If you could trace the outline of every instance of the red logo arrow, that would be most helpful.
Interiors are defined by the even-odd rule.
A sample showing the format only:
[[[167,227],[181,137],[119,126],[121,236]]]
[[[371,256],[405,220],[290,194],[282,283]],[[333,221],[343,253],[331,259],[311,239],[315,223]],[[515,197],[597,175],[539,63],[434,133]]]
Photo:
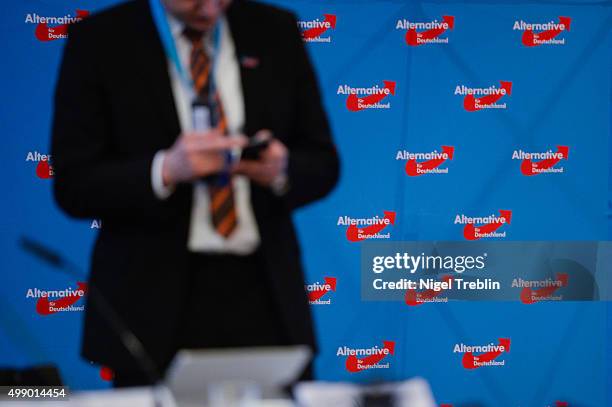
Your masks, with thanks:
[[[311,291],[308,293],[309,301],[315,301],[319,299],[323,296],[330,291],[336,291],[336,287],[337,279],[334,277],[325,277],[325,283],[324,287],[320,288],[321,289]]]
[[[322,24],[321,26],[310,28],[302,32],[302,37],[306,39],[310,39],[319,37],[331,27],[331,28],[335,29],[336,25],[336,15],[330,14],[324,14],[324,22],[329,24],[329,28],[327,24]]]
[[[354,93],[347,98],[346,105],[349,111],[357,111],[365,109],[365,105],[369,105],[374,104],[379,102],[389,95],[384,92],[374,94],[370,95],[360,98]],[[384,87],[383,89],[388,89],[391,95],[395,95],[395,90],[396,82],[392,81],[387,81],[383,81]]]
[[[560,401],[556,401],[555,403],[555,407],[567,407],[569,406],[568,402]]]
[[[482,106],[487,106],[493,104],[503,97],[512,94],[512,82],[502,81],[498,81],[501,85],[501,89],[503,89],[506,91],[506,95],[501,93],[496,93],[478,98],[473,95],[467,95],[463,100],[463,108],[469,112],[474,112],[482,109]]]
[[[425,171],[433,169],[438,167],[448,159],[442,158],[437,158],[418,163],[417,163],[415,159],[409,160],[407,162],[405,168],[407,175],[412,176],[418,176],[422,175],[426,173]],[[454,147],[450,146],[442,146],[442,153],[446,154],[449,160],[453,160]]]
[[[406,31],[405,40],[408,45],[413,46],[423,45],[425,43],[417,41],[420,39],[423,40],[427,40],[439,37],[442,34],[446,31],[446,28],[438,27],[440,28],[433,28],[422,32],[418,32],[413,28]],[[451,31],[454,27],[454,16],[443,16],[442,19],[448,26]]]
[[[106,381],[110,381],[114,380],[114,372],[111,368],[106,366],[102,366],[100,369],[99,373],[102,380]]]
[[[70,295],[53,300],[49,301],[48,297],[40,297],[36,304],[36,310],[38,314],[43,315],[49,315],[58,312],[50,309],[51,307],[56,308],[61,308],[70,306],[77,302],[82,297],[76,293]],[[82,290],[86,295],[87,291],[87,283],[83,282],[77,282],[78,288],[74,291]]]
[[[521,171],[523,175],[530,176],[537,175],[542,173],[536,170],[542,170],[550,168],[555,165],[563,159],[567,160],[569,153],[569,146],[557,146],[557,153],[562,155],[561,157],[546,159],[535,163],[528,159],[523,160],[521,164]]]
[[[52,41],[61,38],[66,35],[67,35],[69,23],[64,24],[53,27],[49,27],[47,23],[39,23],[36,27],[35,31],[35,35],[38,40],[43,42]],[[76,9],[76,18],[84,18],[89,15],[89,11]]]
[[[36,167],[36,174],[39,178],[44,179],[48,179],[53,177],[53,167],[49,164],[48,160],[42,160],[40,161],[39,161]]]
[[[363,228],[358,228],[358,225],[352,224],[347,228],[346,235],[348,240],[354,242],[361,241],[366,239],[363,235],[370,235],[378,233],[384,229],[388,224],[384,222],[380,222]],[[384,211],[384,219],[388,219],[391,224],[395,224],[396,212],[392,211]]]
[[[561,286],[555,285],[538,289],[533,289],[529,287],[524,287],[521,292],[520,297],[522,303],[527,304],[532,304],[537,302],[541,299],[547,298],[553,295],[559,288],[567,286],[569,277],[567,273],[557,273],[557,280]]]
[[[503,350],[499,349],[494,351],[487,352],[480,355],[476,356],[471,352],[467,352],[463,355],[462,362],[464,368],[469,369],[475,369],[481,367],[480,364],[494,360],[498,357],[503,353],[510,351],[510,338],[499,338],[499,343],[498,347],[503,346]]]
[[[410,289],[406,291],[405,298],[405,303],[410,306],[417,306],[422,304],[428,300],[432,299],[441,295],[444,290],[437,291],[430,289],[419,292]],[[450,275],[446,275],[441,278],[441,281],[448,283],[452,281],[453,277]]]
[[[500,222],[492,222],[478,227],[473,224],[469,224],[465,225],[464,230],[464,235],[465,239],[470,240],[477,240],[482,237],[476,235],[476,233],[480,234],[484,234],[491,233],[495,231],[504,224],[504,223]],[[499,210],[500,217],[505,219],[505,223],[510,224],[511,223],[512,211],[508,210]]]
[[[355,373],[367,369],[367,366],[378,364],[388,355],[381,351],[380,353],[373,354],[361,359],[359,359],[354,355],[349,356],[346,360],[346,369],[350,372]],[[383,341],[383,348],[388,350],[388,354],[394,354],[395,342],[393,341]]]
[[[546,41],[554,38],[560,34],[564,30],[558,29],[554,29],[543,31],[539,33],[535,33],[530,29],[524,31],[522,37],[522,41],[523,45],[530,47],[542,45],[541,43],[536,43],[535,40],[542,41]],[[565,30],[570,31],[571,17],[563,17],[559,16],[559,24],[564,24]]]

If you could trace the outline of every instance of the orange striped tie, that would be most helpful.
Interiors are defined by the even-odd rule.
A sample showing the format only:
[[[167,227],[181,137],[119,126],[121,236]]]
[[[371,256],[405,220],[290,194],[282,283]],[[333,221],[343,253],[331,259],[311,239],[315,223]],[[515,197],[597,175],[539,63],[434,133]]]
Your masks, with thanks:
[[[225,117],[217,91],[214,92],[214,96],[210,97],[210,84],[211,64],[203,45],[203,33],[187,29],[183,32],[192,44],[192,49],[190,59],[190,68],[196,94],[199,102],[209,106],[212,116],[218,118],[217,127],[223,134],[227,134],[227,126]],[[227,177],[227,181],[219,183],[217,178],[208,185],[212,223],[216,231],[222,236],[226,238],[234,231],[237,225],[237,218],[231,177]]]

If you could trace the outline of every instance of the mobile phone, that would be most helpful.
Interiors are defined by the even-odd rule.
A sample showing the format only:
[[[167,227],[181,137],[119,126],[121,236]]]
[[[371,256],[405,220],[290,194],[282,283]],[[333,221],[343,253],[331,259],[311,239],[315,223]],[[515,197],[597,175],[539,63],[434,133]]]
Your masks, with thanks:
[[[246,147],[242,151],[241,160],[258,160],[261,153],[264,150],[269,146],[270,140],[268,139],[258,139],[252,138],[249,142]]]

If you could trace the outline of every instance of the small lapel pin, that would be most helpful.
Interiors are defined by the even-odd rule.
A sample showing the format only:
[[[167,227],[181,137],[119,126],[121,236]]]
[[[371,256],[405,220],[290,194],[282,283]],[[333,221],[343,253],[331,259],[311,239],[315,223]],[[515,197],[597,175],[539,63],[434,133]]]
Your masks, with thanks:
[[[258,67],[260,62],[259,58],[250,56],[242,56],[240,59],[240,63],[242,67],[250,69],[253,69]]]

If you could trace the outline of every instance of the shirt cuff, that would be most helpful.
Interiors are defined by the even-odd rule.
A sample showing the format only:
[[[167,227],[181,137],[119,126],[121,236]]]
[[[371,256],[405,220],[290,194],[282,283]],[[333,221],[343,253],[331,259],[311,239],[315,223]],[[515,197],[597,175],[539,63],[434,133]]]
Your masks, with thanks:
[[[155,195],[158,199],[163,200],[167,199],[174,191],[174,186],[165,186],[163,182],[163,164],[165,153],[162,149],[156,153],[152,162],[151,171],[151,176],[152,188]]]
[[[283,171],[273,180],[270,186],[271,190],[275,195],[280,197],[286,194],[290,188],[290,184],[288,174],[289,152],[288,150],[286,160],[283,167]]]
[[[286,173],[282,173],[273,180],[270,186],[274,194],[278,196],[284,196],[289,189],[289,181],[288,177]]]

